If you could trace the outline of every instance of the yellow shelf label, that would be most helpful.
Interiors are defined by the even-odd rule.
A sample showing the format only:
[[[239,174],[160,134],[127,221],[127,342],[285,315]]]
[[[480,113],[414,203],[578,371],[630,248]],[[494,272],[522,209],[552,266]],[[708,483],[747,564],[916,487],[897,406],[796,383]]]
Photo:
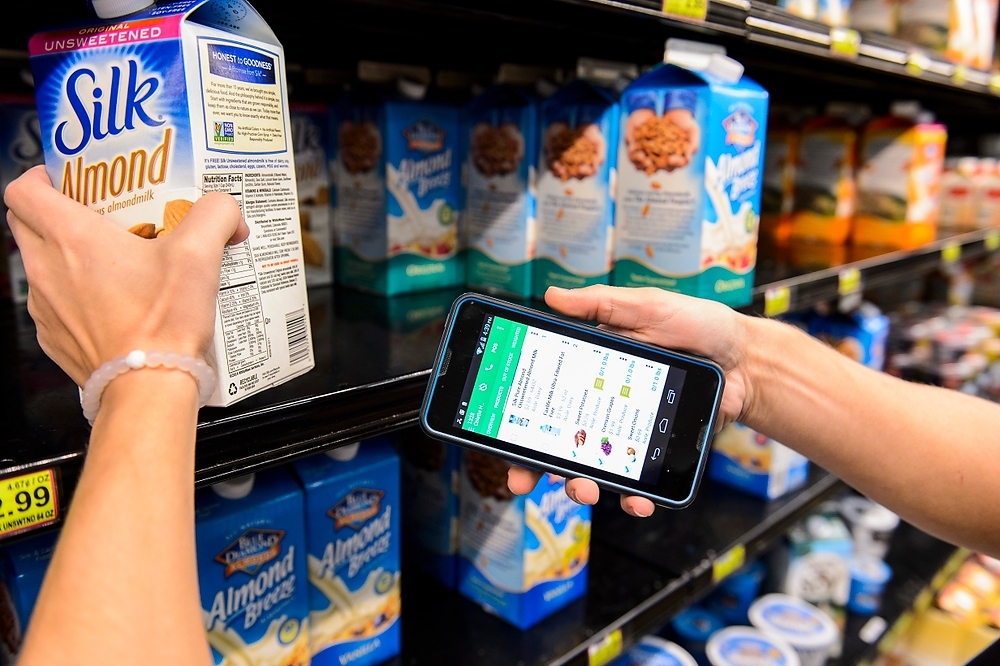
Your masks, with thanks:
[[[852,59],[856,59],[859,54],[859,50],[861,42],[861,37],[859,31],[849,28],[837,27],[830,30],[830,50],[832,54],[841,57]]]
[[[615,629],[600,641],[588,647],[588,666],[604,666],[619,656],[622,651],[622,634],[621,629]]]
[[[920,76],[927,70],[931,63],[930,58],[922,52],[918,51],[908,53],[907,60],[905,67],[907,72],[915,76]]]
[[[955,66],[955,69],[952,76],[952,81],[957,85],[964,85],[968,79],[968,68],[964,65],[959,64]]]
[[[787,287],[776,287],[765,291],[765,303],[764,312],[766,317],[774,317],[789,311],[791,304],[790,289]]]
[[[992,230],[987,232],[984,239],[984,246],[989,251],[997,250],[1000,246],[1000,230]]]
[[[962,250],[961,246],[958,242],[952,241],[947,243],[942,247],[941,254],[942,261],[947,264],[952,264],[956,262],[961,258]]]
[[[746,558],[746,550],[744,544],[738,544],[716,559],[713,563],[713,582],[717,583],[723,580],[743,566]]]
[[[59,517],[59,511],[54,470],[48,469],[0,480],[0,538],[20,533],[54,523]]]
[[[847,296],[855,294],[861,291],[861,272],[856,268],[850,268],[840,272],[838,278],[838,294],[841,296]]]
[[[708,8],[708,0],[663,0],[663,13],[671,15],[702,20],[706,19]]]
[[[990,76],[989,83],[989,91],[993,94],[1000,95],[1000,72],[995,72]]]

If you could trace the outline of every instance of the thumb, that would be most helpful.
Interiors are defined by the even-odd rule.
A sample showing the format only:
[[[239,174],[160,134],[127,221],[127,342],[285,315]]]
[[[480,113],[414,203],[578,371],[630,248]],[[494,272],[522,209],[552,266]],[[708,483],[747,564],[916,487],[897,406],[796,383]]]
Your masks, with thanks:
[[[242,242],[249,234],[249,230],[242,216],[239,205],[231,195],[217,192],[210,192],[198,199],[173,232],[166,238],[175,241],[180,241],[189,247],[196,247],[214,254],[221,251],[224,245],[230,242]]]
[[[648,324],[658,302],[665,297],[663,291],[655,288],[633,288],[613,287],[605,285],[593,285],[585,288],[569,290],[552,287],[545,294],[546,303],[561,314],[588,321],[594,321],[619,329],[635,331],[641,329]]]

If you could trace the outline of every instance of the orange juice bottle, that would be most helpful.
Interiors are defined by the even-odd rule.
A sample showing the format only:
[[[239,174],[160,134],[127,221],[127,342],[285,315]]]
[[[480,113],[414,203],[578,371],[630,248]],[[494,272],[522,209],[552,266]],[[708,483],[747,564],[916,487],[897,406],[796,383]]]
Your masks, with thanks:
[[[914,102],[895,102],[889,115],[871,121],[865,129],[861,144],[861,168],[858,178],[858,206],[853,239],[856,244],[885,246],[897,249],[909,249],[928,243],[936,237],[938,202],[947,134],[945,126],[933,122],[932,117]]]
[[[812,240],[835,244],[845,243],[849,235],[856,202],[855,172],[856,160],[857,132],[850,121],[861,118],[867,109],[858,105],[832,103],[827,106],[826,113],[805,123],[802,129],[800,146],[795,175],[795,192],[791,228],[791,237],[798,240]]]

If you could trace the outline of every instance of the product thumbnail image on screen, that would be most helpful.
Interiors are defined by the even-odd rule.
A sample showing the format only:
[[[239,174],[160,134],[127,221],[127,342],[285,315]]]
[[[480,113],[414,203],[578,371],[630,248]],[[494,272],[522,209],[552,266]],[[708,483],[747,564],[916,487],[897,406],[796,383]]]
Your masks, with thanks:
[[[462,429],[627,478],[655,484],[663,458],[658,442],[665,443],[669,435],[685,372],[665,364],[500,317],[486,315],[455,421]]]

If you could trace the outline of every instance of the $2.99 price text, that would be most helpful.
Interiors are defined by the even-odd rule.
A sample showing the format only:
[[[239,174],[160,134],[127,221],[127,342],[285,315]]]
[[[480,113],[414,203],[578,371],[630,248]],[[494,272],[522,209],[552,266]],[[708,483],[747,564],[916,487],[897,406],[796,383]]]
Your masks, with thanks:
[[[57,520],[60,514],[56,494],[54,470],[48,469],[0,480],[0,538],[16,534],[51,524]]]

